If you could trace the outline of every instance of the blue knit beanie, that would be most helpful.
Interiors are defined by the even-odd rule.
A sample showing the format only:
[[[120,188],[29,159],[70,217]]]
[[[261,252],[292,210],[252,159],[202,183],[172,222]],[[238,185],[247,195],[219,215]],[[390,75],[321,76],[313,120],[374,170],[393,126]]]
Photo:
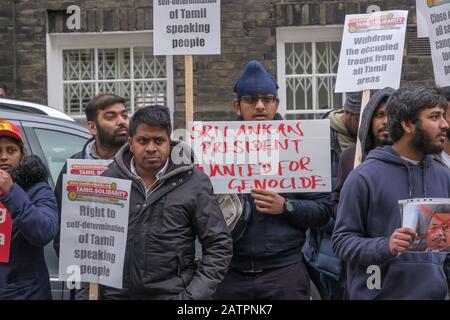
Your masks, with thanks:
[[[252,60],[246,65],[245,69],[236,83],[234,87],[234,91],[239,99],[243,96],[252,96],[262,94],[272,94],[277,97],[277,89],[279,88],[277,84],[272,77],[257,60]]]

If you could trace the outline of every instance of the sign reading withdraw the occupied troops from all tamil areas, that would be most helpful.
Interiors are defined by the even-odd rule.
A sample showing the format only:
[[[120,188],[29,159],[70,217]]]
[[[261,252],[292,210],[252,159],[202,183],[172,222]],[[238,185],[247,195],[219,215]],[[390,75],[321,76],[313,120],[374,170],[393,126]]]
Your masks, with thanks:
[[[129,198],[131,181],[104,177],[66,175],[63,178],[62,206],[59,271],[59,277],[63,280],[70,278],[74,266],[79,267],[81,282],[97,283],[117,288],[122,288],[122,280],[124,259],[128,226]]]
[[[425,13],[432,55],[434,74],[436,84],[440,87],[450,86],[450,0],[429,0],[427,8],[425,8]]]
[[[387,86],[398,89],[400,82],[407,18],[408,11],[381,11],[369,14],[347,15],[345,20],[336,85],[336,92],[352,92],[370,89],[380,89]]]
[[[208,54],[220,54],[221,47],[220,30],[220,0],[153,0],[154,42],[154,55],[185,55]]]
[[[330,137],[329,120],[279,121],[206,122],[190,122],[188,141],[194,151],[196,164],[198,168],[209,176],[216,194],[245,193],[250,193],[252,189],[267,189],[277,192],[331,192],[330,145]]]

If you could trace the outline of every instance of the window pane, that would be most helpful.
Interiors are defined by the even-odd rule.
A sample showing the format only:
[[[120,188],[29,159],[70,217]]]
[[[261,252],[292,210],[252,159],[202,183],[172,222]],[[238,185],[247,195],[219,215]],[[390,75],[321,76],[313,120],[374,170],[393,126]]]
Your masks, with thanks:
[[[318,109],[331,109],[337,107],[342,107],[342,93],[334,93],[336,80],[336,77],[332,76],[333,77],[317,77],[317,90],[318,98],[317,96],[318,105]]]
[[[112,79],[130,79],[130,48],[121,48],[119,49],[98,49],[98,60],[99,80]]]
[[[40,143],[47,162],[50,173],[53,180],[56,183],[58,177],[67,159],[82,149],[87,140],[86,138],[58,131],[34,128],[34,130]]]
[[[166,81],[144,81],[140,82],[136,82],[134,88],[135,86],[135,111],[145,106],[158,104],[161,105],[167,105],[166,97],[167,85]]]
[[[89,80],[94,79],[95,67],[94,49],[77,49],[75,50],[63,50],[64,68],[63,80]]]
[[[165,57],[157,56],[153,56],[152,49],[151,47],[135,47],[134,50],[134,79],[139,79],[166,78],[166,61]]]
[[[162,104],[167,105],[167,71],[166,56],[153,56],[153,47],[137,47],[133,48],[122,48],[78,50],[64,50],[64,109],[67,114],[75,116],[84,114],[84,109],[86,105],[94,96],[104,93],[116,94],[125,98],[131,112],[145,105],[152,104]],[[95,67],[96,58],[99,64]],[[90,65],[87,72],[86,65]]]
[[[285,63],[286,65],[286,75],[299,74],[312,74],[312,43],[286,43],[285,49],[286,59]]]
[[[91,82],[85,82],[87,83],[64,84],[64,110],[66,114],[73,115],[84,115],[84,110],[87,104],[95,95],[95,84]]]
[[[338,42],[320,42],[316,44],[316,59],[317,63],[316,70],[317,73],[322,74],[326,73],[328,74],[333,73],[337,73],[338,61],[339,63],[340,43]]]
[[[289,78],[287,81],[286,95],[287,99],[287,110],[307,110],[313,108],[312,97],[312,78]]]
[[[131,82],[103,82],[99,83],[99,94],[115,94],[120,96],[121,97],[125,98],[126,102],[127,105],[130,106],[131,96]]]

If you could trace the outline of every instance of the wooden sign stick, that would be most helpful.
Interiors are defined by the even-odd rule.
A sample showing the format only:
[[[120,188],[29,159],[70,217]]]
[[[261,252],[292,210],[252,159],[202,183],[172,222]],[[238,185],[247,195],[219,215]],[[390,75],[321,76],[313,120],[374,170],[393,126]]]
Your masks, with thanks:
[[[185,97],[186,115],[185,117],[186,129],[188,129],[189,122],[193,121],[193,56],[191,55],[186,55],[185,58]]]
[[[99,284],[94,283],[90,283],[89,288],[89,300],[98,300],[99,294],[98,296],[99,288]]]

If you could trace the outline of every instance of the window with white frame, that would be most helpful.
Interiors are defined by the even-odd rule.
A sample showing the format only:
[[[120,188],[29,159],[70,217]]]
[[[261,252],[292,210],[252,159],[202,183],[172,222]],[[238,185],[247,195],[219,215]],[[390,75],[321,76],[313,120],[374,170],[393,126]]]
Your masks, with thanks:
[[[113,93],[125,98],[131,113],[144,106],[152,104],[166,105],[173,113],[172,61],[170,57],[153,55],[151,32],[136,32],[132,33],[103,34],[51,35],[48,42],[50,47],[50,55],[54,55],[54,70],[49,70],[49,106],[53,104],[66,113],[76,119],[83,119],[85,106],[94,96],[104,93]],[[55,74],[61,76],[52,79]]]
[[[339,58],[342,33],[342,27],[322,26],[320,27],[289,27],[277,29],[277,53],[278,81],[280,88],[280,110],[287,119],[317,119],[325,112],[333,108],[342,106],[344,96],[340,93],[334,93]]]

